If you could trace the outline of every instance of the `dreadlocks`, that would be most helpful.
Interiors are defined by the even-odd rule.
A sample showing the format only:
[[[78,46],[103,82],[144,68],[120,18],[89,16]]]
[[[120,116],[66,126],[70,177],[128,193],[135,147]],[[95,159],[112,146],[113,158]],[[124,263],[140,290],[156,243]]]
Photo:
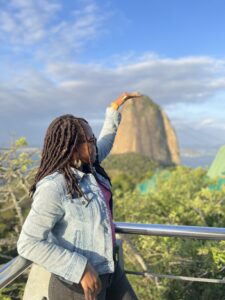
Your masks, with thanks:
[[[79,197],[83,196],[83,193],[80,187],[79,187],[77,179],[73,173],[70,167],[70,162],[73,154],[80,141],[83,140],[87,143],[87,138],[83,127],[82,122],[88,123],[85,119],[76,117],[70,114],[66,114],[56,118],[51,123],[48,128],[45,136],[40,165],[38,170],[36,174],[34,182],[30,189],[30,196],[32,197],[36,189],[36,184],[44,177],[48,175],[57,171],[65,175],[66,182],[68,191],[71,195],[75,194]],[[99,165],[98,158],[98,153],[96,150],[97,154],[97,158],[94,164],[96,168],[101,174],[110,180],[110,179],[104,169]],[[84,172],[91,172],[95,177],[95,169],[92,164],[89,152],[89,164],[85,167]]]

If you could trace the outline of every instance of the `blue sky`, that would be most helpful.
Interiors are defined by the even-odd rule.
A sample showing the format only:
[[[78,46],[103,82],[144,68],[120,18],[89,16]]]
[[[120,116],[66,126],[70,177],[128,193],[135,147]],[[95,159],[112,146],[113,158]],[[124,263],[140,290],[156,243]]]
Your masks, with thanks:
[[[203,153],[214,153],[221,145],[225,144],[225,124],[224,120],[225,104],[225,41],[224,36],[225,20],[224,16],[225,2],[221,0],[182,0],[144,0],[140,1],[116,0],[111,1],[89,0],[66,1],[54,0],[0,0],[0,101],[1,105],[0,118],[0,146],[9,146],[10,135],[26,136],[30,146],[41,146],[47,126],[54,117],[64,113],[70,113],[87,118],[96,133],[100,130],[104,117],[105,108],[120,92],[136,90],[148,95],[165,110],[177,132],[182,153],[187,149],[193,149]]]

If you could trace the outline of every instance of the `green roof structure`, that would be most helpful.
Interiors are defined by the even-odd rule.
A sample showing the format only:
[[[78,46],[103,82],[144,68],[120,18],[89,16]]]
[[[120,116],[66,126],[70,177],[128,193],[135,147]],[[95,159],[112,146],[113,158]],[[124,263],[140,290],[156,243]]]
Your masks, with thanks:
[[[222,146],[219,150],[207,173],[207,176],[212,179],[217,179],[217,180],[216,184],[210,185],[209,188],[211,190],[216,190],[218,191],[222,189],[222,188],[225,184],[225,146]]]
[[[166,180],[170,177],[171,173],[170,171],[166,170],[158,170],[151,178],[146,180],[136,186],[141,194],[145,194],[150,193],[155,191],[157,184],[157,183],[159,179]]]
[[[222,146],[219,150],[207,173],[207,176],[213,179],[213,178],[220,177],[225,177],[225,146]]]

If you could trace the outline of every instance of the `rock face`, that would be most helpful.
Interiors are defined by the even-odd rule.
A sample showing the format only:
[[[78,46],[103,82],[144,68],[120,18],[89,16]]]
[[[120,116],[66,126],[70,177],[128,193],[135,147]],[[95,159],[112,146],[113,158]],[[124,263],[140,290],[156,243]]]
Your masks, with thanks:
[[[146,95],[140,98],[128,100],[124,105],[121,112],[122,114],[122,118],[115,140],[114,145],[111,151],[111,154],[120,154],[130,152],[135,152],[149,157],[163,164],[170,165],[179,164],[180,162],[179,147],[175,131],[164,111]]]

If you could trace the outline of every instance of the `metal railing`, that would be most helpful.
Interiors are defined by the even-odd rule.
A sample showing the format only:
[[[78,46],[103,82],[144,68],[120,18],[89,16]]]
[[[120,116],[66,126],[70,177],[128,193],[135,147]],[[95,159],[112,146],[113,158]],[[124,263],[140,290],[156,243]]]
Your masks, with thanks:
[[[225,228],[208,227],[190,226],[163,225],[161,224],[142,224],[132,223],[116,222],[116,232],[123,234],[134,234],[141,235],[156,236],[169,237],[192,238],[200,239],[215,240],[225,240]]]
[[[172,237],[189,238],[199,239],[216,240],[225,240],[225,228],[206,227],[190,226],[175,226],[171,225],[151,224],[123,223],[125,222],[115,222],[116,233],[125,234],[145,235],[150,236]],[[28,269],[32,262],[20,256],[18,256],[13,259],[4,265],[0,266],[0,288],[3,288],[13,281],[27,269]],[[212,280],[209,282],[225,283],[225,280],[210,279]],[[182,279],[177,276],[163,275],[158,275],[158,277],[169,276],[174,278],[172,279]],[[152,276],[157,276],[157,274],[152,274]],[[194,281],[194,278],[190,279]]]

